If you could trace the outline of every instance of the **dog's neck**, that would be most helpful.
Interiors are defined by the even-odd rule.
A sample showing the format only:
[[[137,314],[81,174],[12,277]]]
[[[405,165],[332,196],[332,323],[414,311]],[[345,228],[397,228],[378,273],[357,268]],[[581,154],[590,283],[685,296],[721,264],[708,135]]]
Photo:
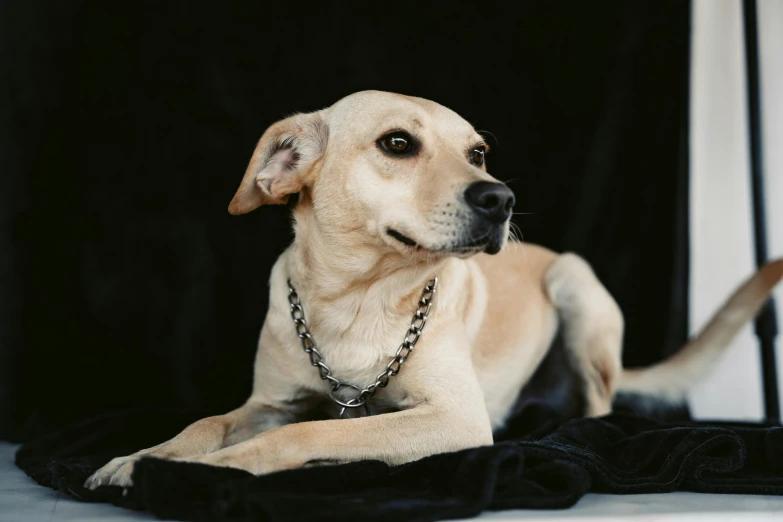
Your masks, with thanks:
[[[419,296],[426,282],[438,273],[447,259],[414,261],[394,252],[386,252],[377,245],[366,242],[359,231],[342,231],[338,234],[327,234],[319,228],[309,205],[300,203],[295,210],[295,237],[288,266],[289,276],[299,292],[306,296],[310,315],[318,318],[318,322],[328,323],[337,333],[347,330],[358,317],[360,312],[373,314],[381,320],[394,318],[401,315],[406,317],[413,313]]]

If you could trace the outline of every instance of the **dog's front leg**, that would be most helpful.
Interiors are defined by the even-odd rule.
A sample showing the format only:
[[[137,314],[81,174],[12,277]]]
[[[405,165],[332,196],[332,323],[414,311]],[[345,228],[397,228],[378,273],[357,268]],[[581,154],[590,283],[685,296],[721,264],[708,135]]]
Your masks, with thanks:
[[[245,441],[210,454],[182,460],[240,469],[259,474],[323,463],[339,463],[366,460],[379,460],[395,466],[434,454],[493,444],[492,429],[483,394],[474,371],[463,323],[456,321],[434,321],[417,347],[416,355],[383,392],[387,400],[396,401],[400,411],[361,418],[294,423],[270,430]]]
[[[491,444],[492,440],[491,428],[485,413],[472,417],[470,409],[441,409],[438,404],[426,403],[409,410],[363,418],[306,422],[288,425],[269,431],[244,442],[208,455],[184,460],[240,469],[259,474],[323,463],[339,463],[363,460],[380,460],[392,465],[398,465],[434,454]]]
[[[241,407],[227,414],[205,418],[190,425],[171,440],[150,448],[139,451],[129,456],[119,457],[112,460],[89,477],[84,485],[91,490],[103,485],[132,486],[131,477],[135,463],[142,457],[152,457],[174,459],[200,456],[219,450],[229,445],[246,440],[262,432],[282,425],[290,421],[290,416],[284,412],[267,406],[250,401]]]

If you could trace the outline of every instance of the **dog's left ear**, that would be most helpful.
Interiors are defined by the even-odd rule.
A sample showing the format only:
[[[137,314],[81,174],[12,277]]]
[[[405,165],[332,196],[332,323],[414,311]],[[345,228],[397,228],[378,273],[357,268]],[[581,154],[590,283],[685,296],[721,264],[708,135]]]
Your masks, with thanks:
[[[229,212],[235,215],[244,214],[266,204],[285,204],[290,196],[299,192],[311,183],[310,177],[314,163],[324,155],[328,138],[328,129],[321,111],[307,114],[297,114],[274,124],[262,136],[254,152],[240,185],[229,206]]]

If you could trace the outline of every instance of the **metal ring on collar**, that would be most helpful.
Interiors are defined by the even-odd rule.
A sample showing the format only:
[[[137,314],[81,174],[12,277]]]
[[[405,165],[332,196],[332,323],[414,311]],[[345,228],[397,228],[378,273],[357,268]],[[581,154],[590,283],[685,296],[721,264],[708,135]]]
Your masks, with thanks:
[[[330,398],[337,404],[345,408],[357,408],[364,405],[366,401],[365,400],[359,401],[355,398],[349,400],[344,402],[335,396],[334,393],[336,391],[341,387],[349,387],[359,392],[363,391],[359,387],[354,385],[345,383],[341,383],[340,386],[330,389],[329,394]]]

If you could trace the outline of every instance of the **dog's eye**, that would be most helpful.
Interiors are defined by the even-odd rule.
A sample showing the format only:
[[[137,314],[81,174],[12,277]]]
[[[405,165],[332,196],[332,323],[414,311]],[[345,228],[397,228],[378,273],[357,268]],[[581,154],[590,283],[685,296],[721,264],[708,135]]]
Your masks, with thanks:
[[[379,142],[382,148],[387,151],[394,154],[406,154],[411,150],[413,143],[413,138],[405,132],[395,132],[381,138]]]
[[[486,149],[482,146],[483,147],[478,147],[472,150],[470,154],[470,160],[472,164],[479,167],[483,165],[485,158]]]

